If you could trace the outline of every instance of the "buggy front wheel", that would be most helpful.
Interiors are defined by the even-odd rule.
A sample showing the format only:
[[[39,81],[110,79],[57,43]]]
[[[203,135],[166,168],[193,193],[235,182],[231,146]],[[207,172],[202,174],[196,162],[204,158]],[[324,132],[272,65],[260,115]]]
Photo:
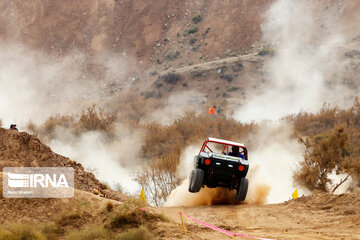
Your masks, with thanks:
[[[248,185],[249,183],[247,178],[240,178],[239,184],[237,190],[236,196],[236,200],[240,201],[244,201],[246,198],[247,193],[248,189]]]
[[[201,188],[203,183],[204,175],[204,171],[201,169],[196,169],[191,171],[189,187],[189,192],[195,193],[200,191]]]

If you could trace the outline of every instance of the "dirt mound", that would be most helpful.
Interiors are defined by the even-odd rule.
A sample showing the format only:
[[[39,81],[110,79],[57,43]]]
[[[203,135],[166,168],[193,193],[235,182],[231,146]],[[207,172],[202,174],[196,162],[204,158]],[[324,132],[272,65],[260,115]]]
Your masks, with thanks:
[[[16,219],[22,222],[38,221],[39,222],[55,221],[57,216],[65,210],[69,208],[74,207],[80,202],[86,201],[90,203],[92,207],[97,208],[103,208],[108,200],[83,191],[75,190],[74,197],[73,199],[26,199],[18,198],[16,199],[0,197],[0,214],[2,217],[0,220],[1,224],[13,221]],[[2,188],[2,180],[3,176],[0,171],[0,183]]]
[[[330,212],[336,212],[342,214],[348,215],[352,215],[360,212],[360,191],[358,190],[353,193],[346,193],[338,195],[321,193],[319,194],[314,194],[309,196],[305,196],[298,199],[287,202],[285,205],[293,206],[296,205],[304,205],[313,209],[323,210],[327,210]]]
[[[72,167],[74,170],[74,180],[75,188],[86,192],[96,193],[100,190],[102,195],[115,200],[124,200],[126,197],[107,188],[107,186],[101,183],[92,173],[86,172],[81,164],[71,160],[68,158],[53,152],[49,147],[44,144],[36,137],[25,132],[20,132],[7,130],[0,128],[0,172],[5,167]]]

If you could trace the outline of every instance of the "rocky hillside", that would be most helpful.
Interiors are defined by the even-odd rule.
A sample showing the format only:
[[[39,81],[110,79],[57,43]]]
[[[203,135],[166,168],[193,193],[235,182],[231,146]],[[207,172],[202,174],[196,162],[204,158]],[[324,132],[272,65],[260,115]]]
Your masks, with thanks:
[[[261,37],[261,15],[272,1],[219,1],[209,0],[195,1],[191,0],[181,1],[168,0],[164,1],[122,0],[108,0],[56,1],[36,0],[25,1],[17,0],[15,1],[2,1],[0,8],[0,35],[6,39],[14,39],[24,42],[33,47],[58,54],[64,54],[76,48],[90,54],[96,52],[107,50],[135,57],[140,61],[147,62],[160,63],[166,60],[178,57],[177,49],[181,50],[181,56],[191,60],[182,63],[199,62],[199,58],[212,60],[216,57],[245,53],[256,46]]]
[[[271,45],[264,37],[264,28],[266,24],[268,11],[275,1],[271,0],[257,1],[224,1],[206,0],[196,1],[192,0],[178,1],[104,0],[60,1],[33,0],[27,1],[14,0],[16,1],[2,1],[0,5],[0,37],[5,41],[18,42],[57,56],[61,56],[80,51],[91,63],[84,68],[85,75],[102,81],[110,76],[105,76],[104,69],[91,62],[93,56],[114,54],[117,58],[122,57],[131,63],[131,76],[125,76],[129,80],[114,81],[107,79],[108,84],[105,95],[111,95],[123,89],[124,82],[135,85],[134,91],[146,98],[165,98],[177,92],[192,90],[201,92],[200,98],[210,102],[242,104],[246,101],[248,91],[257,94],[257,89],[264,87],[269,79],[261,61],[256,60],[250,67],[240,61],[233,66],[231,58],[248,54],[255,54]],[[308,9],[313,15],[313,30],[317,33],[311,38],[315,44],[321,44],[321,40],[335,31],[341,34],[342,42],[336,50],[341,55],[356,62],[346,63],[343,71],[331,72],[326,78],[328,82],[337,81],[344,83],[352,88],[357,84],[359,51],[360,47],[360,39],[357,13],[360,6],[358,1],[326,0],[313,3],[314,8]],[[160,74],[174,70],[183,72],[173,80],[162,82],[165,78]],[[206,72],[197,70],[198,65],[214,61],[220,64],[207,65]],[[307,31],[301,30],[299,24],[299,37],[294,38],[295,44]],[[283,46],[274,44],[274,50]],[[279,22],[283,16],[279,15]]]

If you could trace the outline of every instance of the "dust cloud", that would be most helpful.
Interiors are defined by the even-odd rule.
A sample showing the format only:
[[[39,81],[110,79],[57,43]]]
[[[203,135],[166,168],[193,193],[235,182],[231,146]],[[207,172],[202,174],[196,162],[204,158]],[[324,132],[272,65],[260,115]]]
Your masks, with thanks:
[[[321,15],[315,11],[320,11],[315,1],[277,0],[266,13],[262,28],[264,40],[274,48],[274,56],[265,61],[263,68],[267,82],[260,91],[253,95],[236,113],[237,118],[246,121],[267,119],[276,120],[288,114],[297,113],[301,111],[316,111],[320,109],[323,103],[338,104],[352,103],[354,99],[348,99],[350,90],[342,84],[337,82],[345,67],[339,59],[344,39],[340,33],[341,26],[337,26],[333,23],[337,21],[336,16],[327,16],[320,19],[315,17]]]
[[[132,81],[125,77],[129,71],[136,71],[136,64],[131,64],[133,60],[111,54],[104,56],[104,54],[91,58],[75,49],[69,54],[61,57],[47,54],[38,50],[34,50],[20,43],[11,43],[0,41],[0,59],[1,63],[0,70],[0,113],[3,125],[8,126],[12,123],[17,123],[20,130],[30,119],[35,123],[40,123],[46,120],[49,116],[57,114],[64,115],[76,114],[93,103],[102,104],[109,88],[115,85],[119,87],[128,87]],[[88,64],[96,65],[99,67],[90,69]]]
[[[184,114],[192,111],[197,114],[201,112],[202,106],[201,102],[205,100],[201,96],[202,94],[198,92],[193,90],[194,91],[185,91],[181,93],[176,93],[170,96],[163,105],[163,106],[156,110],[149,116],[144,118],[141,122],[154,122],[159,123],[163,125],[168,125],[172,124],[175,120],[184,116]]]
[[[291,125],[285,121],[279,119],[289,114],[305,111],[313,112],[319,110],[324,102],[343,106],[354,101],[347,96],[354,96],[347,87],[338,81],[338,77],[344,70],[344,62],[339,59],[344,39],[341,34],[341,25],[335,24],[337,15],[326,16],[318,13],[317,2],[311,1],[277,0],[266,13],[262,27],[264,39],[274,48],[274,55],[266,60],[263,67],[268,81],[259,92],[250,97],[249,101],[239,108],[235,115],[240,121],[257,121],[261,126],[257,133],[248,137],[247,142],[251,145],[249,152],[251,168],[255,170],[251,179],[267,183],[271,188],[268,198],[268,203],[274,203],[291,199],[291,194],[298,186],[293,186],[292,175],[302,157],[304,149],[292,135]],[[300,189],[300,195],[310,193],[305,189]],[[325,16],[320,19],[315,16]]]
[[[89,60],[88,56],[74,49],[69,55],[58,57],[40,51],[31,49],[25,45],[17,43],[0,42],[0,59],[1,63],[0,70],[0,114],[3,127],[8,128],[12,123],[16,123],[20,131],[24,131],[29,121],[39,126],[52,115],[67,115],[78,114],[85,108],[95,103],[100,107],[106,100],[107,89],[109,85],[115,85],[121,87],[127,87],[132,81],[125,77],[128,71],[135,71],[136,65],[120,56],[112,54],[96,56]],[[113,187],[120,183],[124,191],[132,193],[138,191],[138,186],[132,179],[131,172],[139,162],[137,155],[141,146],[141,133],[133,132],[123,126],[119,125],[116,130],[114,139],[110,141],[102,132],[85,132],[76,137],[70,130],[58,127],[53,140],[46,143],[56,152],[83,164],[84,168],[93,172],[97,178]],[[96,64],[99,68],[88,69],[88,63]],[[100,80],[99,75],[103,76]]]
[[[83,57],[80,53],[75,53],[60,60],[46,55],[40,52],[32,50],[20,44],[0,42],[0,59],[1,63],[0,72],[0,114],[5,125],[17,122],[20,128],[27,121],[31,118],[35,122],[44,121],[49,115],[61,112],[68,112],[81,109],[81,102],[88,90],[88,86],[82,86],[80,82],[76,80],[82,77],[78,69]],[[71,105],[75,102],[79,104]]]
[[[126,193],[133,194],[139,191],[140,187],[133,179],[133,174],[140,164],[140,158],[138,154],[141,148],[142,133],[138,131],[133,132],[119,125],[115,131],[115,137],[110,140],[109,137],[102,133],[97,131],[84,132],[79,136],[74,135],[66,130],[61,128],[57,129],[55,138],[47,144],[54,150],[54,151],[82,164],[87,171],[93,172],[96,177],[101,181],[108,184],[113,189],[118,190],[117,188]]]
[[[297,164],[303,157],[304,147],[294,138],[291,135],[293,131],[291,127],[285,122],[263,122],[255,133],[247,136],[249,149],[249,158],[250,164],[249,179],[251,179],[253,183],[270,185],[271,189],[267,198],[267,203],[279,203],[290,199],[292,194],[297,186],[294,186],[292,176],[294,171],[296,170]],[[301,190],[301,194],[305,191]]]
[[[197,206],[208,205],[206,206],[215,205],[227,205],[250,204],[265,204],[271,187],[266,184],[251,183],[251,177],[249,180],[249,188],[246,200],[244,202],[240,202],[235,200],[236,191],[225,188],[217,187],[219,188],[203,188],[197,193],[192,193],[188,192],[189,179],[184,180],[177,188],[172,191],[165,204],[165,206],[169,207],[178,206]]]

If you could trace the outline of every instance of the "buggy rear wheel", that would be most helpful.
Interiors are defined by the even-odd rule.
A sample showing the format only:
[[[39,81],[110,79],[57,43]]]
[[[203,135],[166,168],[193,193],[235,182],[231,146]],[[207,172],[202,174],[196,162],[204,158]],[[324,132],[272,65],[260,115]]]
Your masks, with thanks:
[[[204,177],[204,171],[201,169],[194,169],[196,170],[192,170],[190,177],[189,192],[195,193],[200,191],[200,189],[201,189]]]
[[[247,193],[248,189],[248,179],[246,178],[240,178],[239,185],[237,189],[236,198],[236,200],[240,201],[244,201],[246,198]]]

